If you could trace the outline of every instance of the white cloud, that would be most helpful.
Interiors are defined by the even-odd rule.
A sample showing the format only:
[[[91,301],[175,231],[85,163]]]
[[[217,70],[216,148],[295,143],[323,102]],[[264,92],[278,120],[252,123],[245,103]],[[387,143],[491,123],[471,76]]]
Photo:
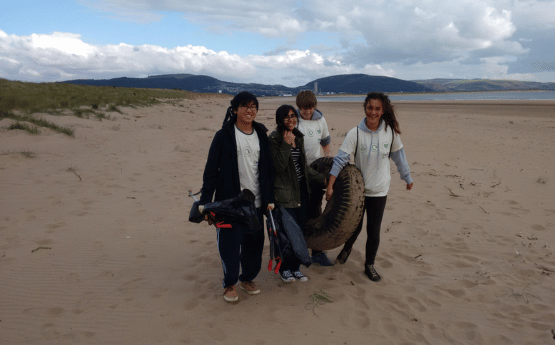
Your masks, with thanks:
[[[323,76],[347,73],[362,73],[391,76],[408,79],[454,76],[474,78],[486,75],[526,76],[535,71],[540,78],[549,77],[554,53],[544,47],[555,47],[555,35],[549,34],[555,27],[555,1],[467,0],[448,2],[441,0],[378,0],[374,1],[354,0],[288,0],[271,2],[260,0],[215,0],[193,1],[159,0],[80,0],[80,3],[109,14],[117,19],[142,23],[163,22],[165,12],[180,13],[183,18],[213,32],[223,32],[230,41],[234,32],[252,33],[262,38],[286,38],[288,46],[284,46],[282,39],[273,46],[264,45],[267,52],[248,55],[231,54],[214,45],[165,47],[154,45],[91,45],[77,33],[38,33],[27,36],[8,35],[0,29],[0,76],[16,79],[52,81],[73,78],[110,78],[118,76],[140,76],[163,73],[183,73],[206,74],[228,81],[279,83],[295,86]],[[303,41],[304,46],[295,44],[306,36],[319,38],[315,41]]]

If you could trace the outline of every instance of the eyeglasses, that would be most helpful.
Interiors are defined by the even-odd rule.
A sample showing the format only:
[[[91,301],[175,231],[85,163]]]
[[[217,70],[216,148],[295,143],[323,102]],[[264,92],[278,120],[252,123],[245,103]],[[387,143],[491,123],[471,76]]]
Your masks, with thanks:
[[[243,105],[239,107],[246,109],[244,110],[248,111],[255,111],[255,112],[257,111],[257,107],[255,106],[251,106]]]
[[[290,116],[286,116],[285,115],[284,120],[297,120],[297,117],[294,115]]]

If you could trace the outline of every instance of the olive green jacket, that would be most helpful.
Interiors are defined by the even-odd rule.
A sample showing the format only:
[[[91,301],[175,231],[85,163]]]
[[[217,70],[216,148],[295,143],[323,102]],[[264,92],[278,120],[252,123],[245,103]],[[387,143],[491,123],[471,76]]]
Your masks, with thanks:
[[[277,205],[281,205],[286,208],[296,208],[301,206],[301,199],[299,181],[298,182],[296,171],[291,152],[291,145],[284,141],[283,135],[274,130],[269,136],[270,150],[275,171],[274,194],[274,200]],[[303,134],[296,128],[293,131],[296,147],[300,149],[300,162],[307,184],[308,193],[310,194],[311,188],[311,184],[325,186],[325,176],[308,166],[305,155]]]

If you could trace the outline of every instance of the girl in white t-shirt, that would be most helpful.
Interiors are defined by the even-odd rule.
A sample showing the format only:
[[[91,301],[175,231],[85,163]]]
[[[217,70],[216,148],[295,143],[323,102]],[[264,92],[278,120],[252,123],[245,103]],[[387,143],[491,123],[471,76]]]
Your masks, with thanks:
[[[410,171],[400,137],[401,132],[388,96],[382,93],[373,92],[368,94],[364,103],[365,117],[358,126],[349,131],[335,158],[330,174],[326,195],[326,200],[330,199],[333,193],[333,185],[341,169],[349,162],[351,155],[354,155],[355,165],[362,171],[365,187],[365,210],[367,214],[367,233],[365,273],[372,281],[380,281],[381,277],[374,268],[374,263],[380,240],[380,229],[391,179],[389,158],[393,159],[402,180],[406,181],[406,190],[412,190],[413,182],[410,176]],[[341,264],[345,263],[362,228],[362,219],[359,225],[347,242],[335,261]]]

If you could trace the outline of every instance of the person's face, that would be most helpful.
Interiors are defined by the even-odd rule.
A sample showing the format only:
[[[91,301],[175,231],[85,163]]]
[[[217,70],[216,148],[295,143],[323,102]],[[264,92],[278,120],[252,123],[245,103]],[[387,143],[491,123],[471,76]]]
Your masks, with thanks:
[[[237,114],[237,121],[239,121],[246,124],[250,124],[255,120],[257,113],[257,111],[256,106],[254,102],[252,102],[247,105],[243,105],[238,107]]]
[[[304,107],[299,109],[300,111],[300,113],[303,119],[309,120],[311,119],[314,112],[315,107],[313,106],[311,107]]]
[[[383,114],[384,114],[382,101],[379,99],[370,99],[367,103],[365,108],[366,118],[366,124],[369,129],[375,129],[379,126],[380,120]]]
[[[297,117],[296,113],[292,110],[289,110],[288,116],[284,117],[284,123],[285,127],[289,130],[293,130],[296,126],[297,122]]]

